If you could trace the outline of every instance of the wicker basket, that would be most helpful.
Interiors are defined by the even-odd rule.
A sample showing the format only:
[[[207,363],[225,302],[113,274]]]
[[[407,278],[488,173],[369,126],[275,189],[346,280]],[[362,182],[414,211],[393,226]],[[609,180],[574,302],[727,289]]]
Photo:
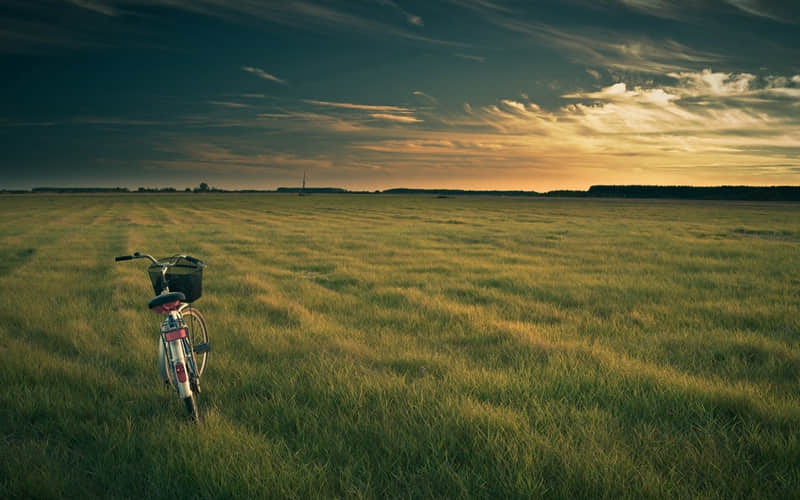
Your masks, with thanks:
[[[182,257],[177,257],[175,263],[167,269],[166,276],[166,286],[168,286],[170,292],[181,292],[186,296],[185,302],[192,302],[200,298],[202,291],[202,276],[204,265],[202,261],[193,262]],[[162,281],[161,266],[154,264],[148,267],[148,273],[157,296],[165,289]]]

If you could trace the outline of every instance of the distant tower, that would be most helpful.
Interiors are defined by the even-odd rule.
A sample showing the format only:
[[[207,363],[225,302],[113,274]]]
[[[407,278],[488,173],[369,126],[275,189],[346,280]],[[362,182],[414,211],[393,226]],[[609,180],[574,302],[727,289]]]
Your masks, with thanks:
[[[304,170],[301,189],[299,195],[304,197],[306,185],[306,171]]]

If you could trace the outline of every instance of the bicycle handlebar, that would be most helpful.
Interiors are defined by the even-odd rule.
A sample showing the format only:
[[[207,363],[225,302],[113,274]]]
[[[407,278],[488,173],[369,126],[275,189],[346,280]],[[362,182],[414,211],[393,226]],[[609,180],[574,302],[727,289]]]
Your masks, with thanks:
[[[135,252],[131,255],[124,255],[115,257],[115,262],[125,261],[130,260],[142,258],[147,258],[154,264],[162,266],[167,267],[174,265],[174,261],[171,263],[166,261],[159,261],[150,255],[137,252]],[[185,255],[176,255],[171,258],[183,258],[190,262],[194,264],[199,264],[202,262],[200,260],[191,256]]]

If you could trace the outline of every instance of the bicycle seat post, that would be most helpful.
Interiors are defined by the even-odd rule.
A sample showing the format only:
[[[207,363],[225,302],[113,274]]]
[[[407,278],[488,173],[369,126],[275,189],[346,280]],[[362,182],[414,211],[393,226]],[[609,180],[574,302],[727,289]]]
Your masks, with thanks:
[[[169,332],[177,330],[184,327],[182,319],[179,312],[175,311],[170,311],[165,317],[161,327],[161,333],[165,334]]]

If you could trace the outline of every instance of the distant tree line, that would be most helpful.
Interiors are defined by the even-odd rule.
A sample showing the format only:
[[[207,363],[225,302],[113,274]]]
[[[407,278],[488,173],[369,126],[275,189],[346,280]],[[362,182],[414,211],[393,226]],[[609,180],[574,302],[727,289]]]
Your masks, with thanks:
[[[594,185],[586,191],[576,190],[557,190],[541,193],[533,191],[495,190],[416,189],[399,188],[381,191],[382,194],[424,194],[444,196],[472,195],[493,196],[561,197],[586,198],[626,198],[659,199],[716,200],[773,201],[800,201],[800,186],[774,186],[768,187],[734,186],[703,187],[683,186],[610,185]]]
[[[105,193],[109,192],[116,193],[123,193],[130,192],[129,188],[117,187],[112,188],[92,187],[33,187],[30,192],[37,193]]]
[[[172,187],[151,188],[147,187],[139,187],[135,190],[131,190],[125,187],[115,187],[111,188],[107,187],[34,187],[30,191],[24,190],[9,190],[1,189],[0,193],[13,193],[20,194],[29,192],[34,193],[129,193],[133,192],[142,193],[175,193],[179,191],[176,188]],[[197,193],[210,192],[226,192],[224,189],[209,186],[206,182],[201,182],[197,187],[193,188],[186,187],[183,192],[193,192]]]
[[[800,201],[800,186],[773,186],[769,187],[735,186],[702,187],[684,186],[610,185],[591,186],[585,196],[590,197],[617,198],[679,199],[702,200],[735,200],[758,201]]]
[[[447,189],[419,189],[395,188],[382,191],[379,193],[386,194],[428,194],[445,196],[468,195],[501,196],[541,196],[541,194],[534,191],[508,190],[469,190]]]
[[[685,186],[619,185],[592,185],[587,191],[573,190],[557,190],[541,193],[534,191],[510,190],[474,190],[397,188],[380,191],[350,191],[342,188],[328,187],[305,188],[297,187],[280,187],[275,190],[225,190],[210,186],[204,181],[194,188],[185,188],[184,192],[201,193],[270,193],[351,194],[428,195],[443,197],[476,195],[485,196],[546,197],[592,198],[666,199],[768,201],[800,201],[800,186],[772,186],[768,187],[734,186],[701,187]],[[140,187],[134,191],[121,187],[108,188],[88,187],[37,187],[30,190],[10,190],[0,189],[0,193],[12,194],[39,193],[174,193],[179,191],[173,187],[157,188]]]
[[[305,187],[306,188],[298,187],[279,187],[275,192],[282,193],[313,193],[326,194],[347,193],[350,192],[342,188],[326,187],[317,187],[313,188]]]

